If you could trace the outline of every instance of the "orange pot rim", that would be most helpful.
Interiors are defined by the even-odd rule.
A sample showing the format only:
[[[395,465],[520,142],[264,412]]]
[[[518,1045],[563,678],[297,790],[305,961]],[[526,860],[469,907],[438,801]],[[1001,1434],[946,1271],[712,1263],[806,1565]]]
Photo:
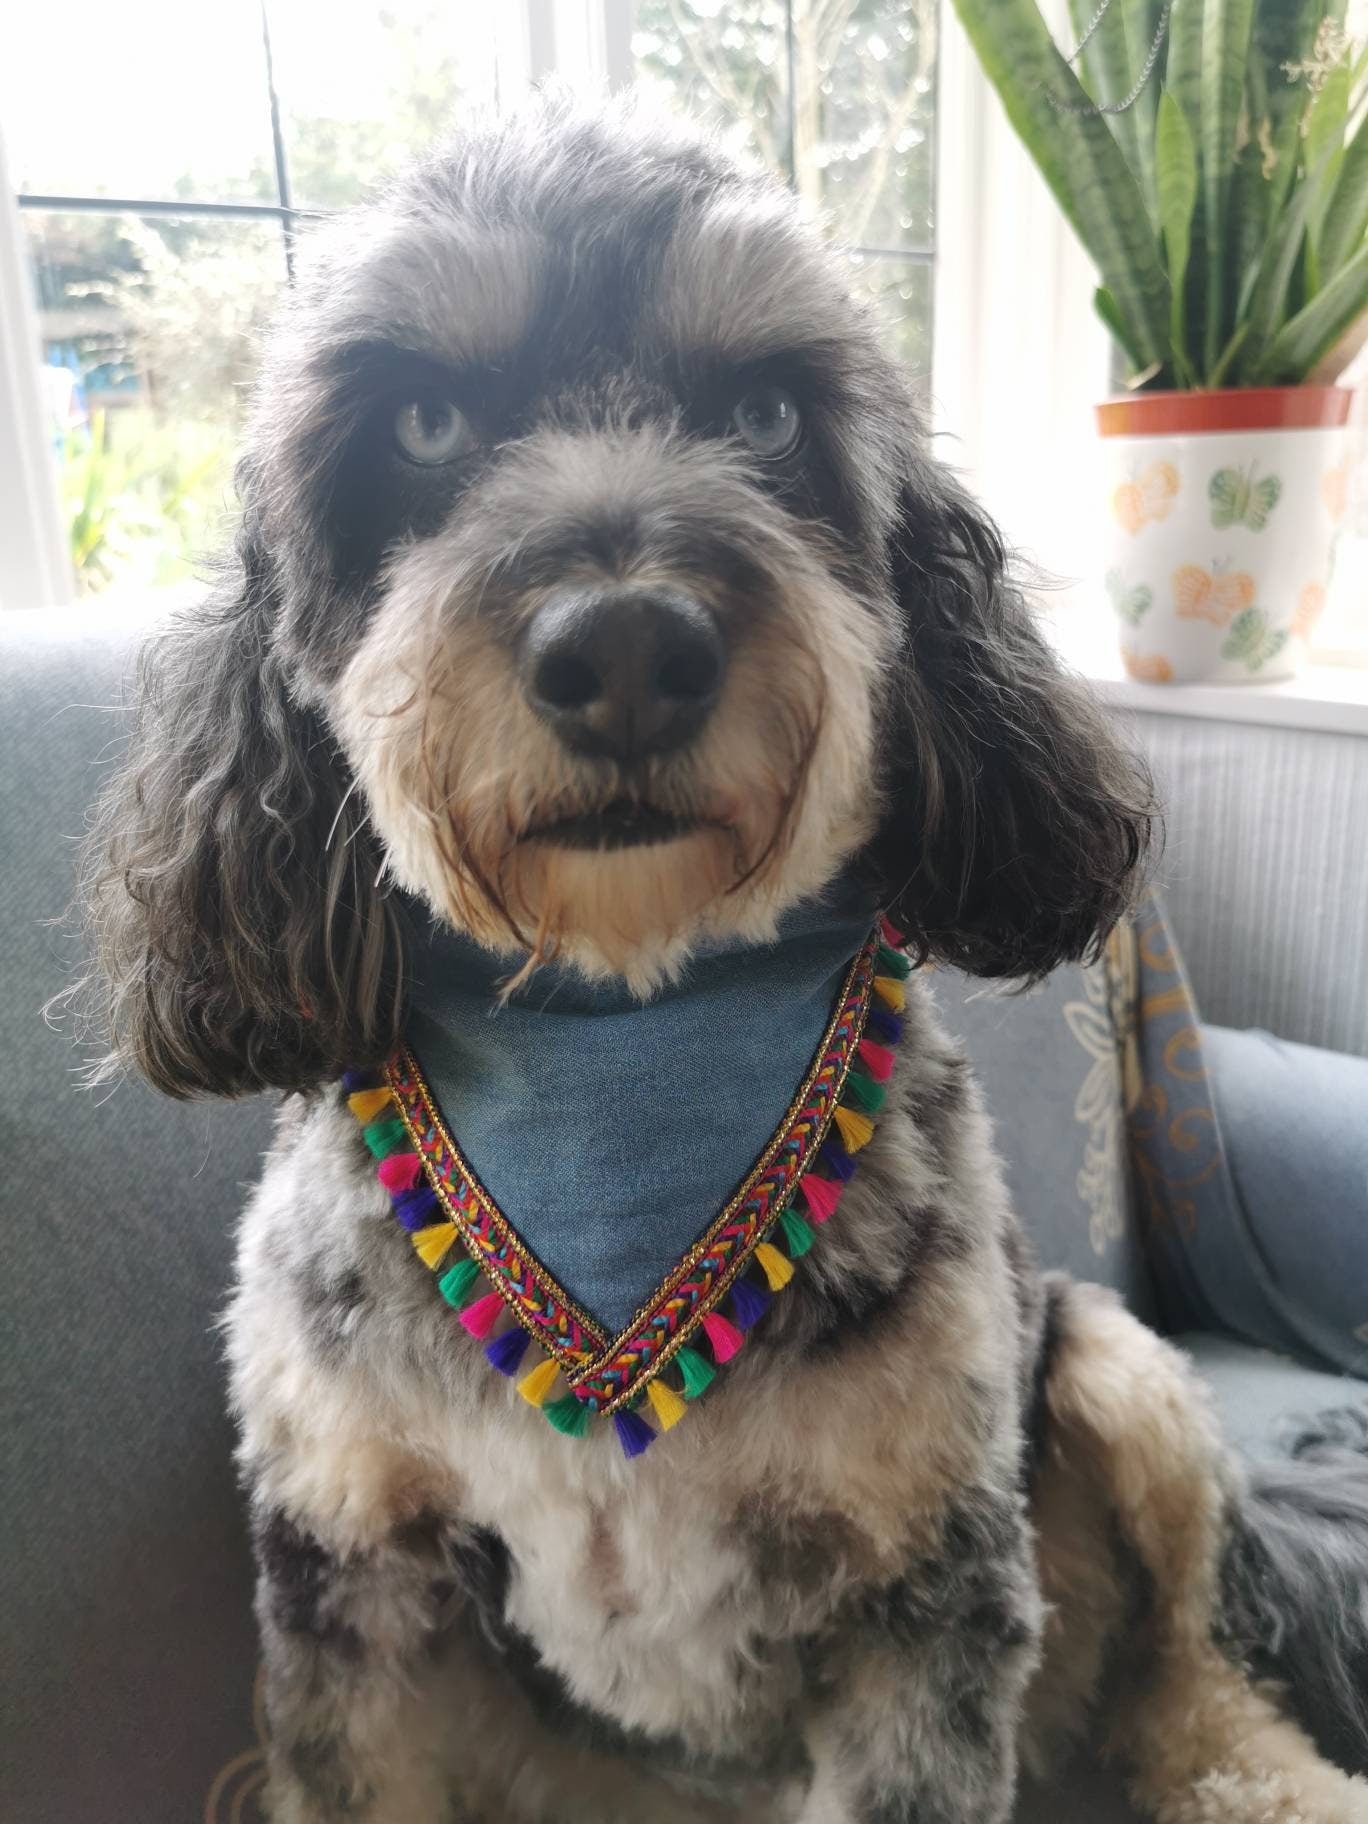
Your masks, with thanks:
[[[1333,428],[1346,424],[1353,397],[1353,390],[1329,384],[1139,393],[1102,402],[1095,407],[1099,432],[1103,437],[1180,435],[1240,431]]]

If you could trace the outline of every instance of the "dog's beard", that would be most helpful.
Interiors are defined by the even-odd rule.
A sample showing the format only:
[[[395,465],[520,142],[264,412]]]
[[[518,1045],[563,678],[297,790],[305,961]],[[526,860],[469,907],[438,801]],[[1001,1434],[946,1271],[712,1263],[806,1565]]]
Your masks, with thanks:
[[[723,699],[691,748],[626,770],[571,755],[525,704],[507,651],[474,616],[453,615],[447,602],[418,604],[397,588],[346,675],[334,720],[364,788],[394,878],[476,941],[509,954],[511,986],[554,957],[593,975],[618,975],[643,996],[677,971],[700,938],[767,939],[784,908],[824,886],[869,832],[873,817],[869,786],[877,647],[862,609],[842,592],[837,603],[801,598],[768,629],[752,630],[733,653]]]

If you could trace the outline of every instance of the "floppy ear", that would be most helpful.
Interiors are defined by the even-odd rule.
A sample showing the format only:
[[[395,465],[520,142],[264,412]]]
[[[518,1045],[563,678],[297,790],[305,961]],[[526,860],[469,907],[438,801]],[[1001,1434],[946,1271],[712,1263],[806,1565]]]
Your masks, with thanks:
[[[927,463],[907,479],[889,560],[902,631],[881,730],[885,815],[867,854],[894,919],[923,951],[978,975],[1039,978],[1059,963],[1093,953],[1127,905],[1156,820],[1147,769],[1116,741],[1086,690],[1062,671],[1010,577],[999,533],[945,472]]]
[[[170,1095],[235,1094],[267,1087],[298,1088],[383,1055],[397,1031],[400,969],[398,913],[375,887],[382,862],[339,753],[319,716],[292,700],[270,637],[276,608],[267,553],[249,522],[239,539],[237,572],[219,593],[149,641],[140,661],[135,724],[127,759],[99,802],[83,886],[93,964],[83,987],[115,1048],[101,1071],[128,1062]]]

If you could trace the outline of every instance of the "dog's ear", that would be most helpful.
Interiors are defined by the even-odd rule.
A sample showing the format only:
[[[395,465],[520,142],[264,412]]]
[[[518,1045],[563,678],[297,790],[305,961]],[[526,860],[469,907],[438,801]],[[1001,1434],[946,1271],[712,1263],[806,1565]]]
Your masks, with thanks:
[[[921,950],[975,974],[1035,979],[1062,962],[1092,953],[1127,906],[1154,824],[1152,793],[1145,767],[1118,743],[1086,690],[1063,672],[1010,576],[1000,536],[978,508],[940,467],[917,461],[905,482],[889,558],[901,629],[882,726],[883,819],[867,855],[892,916]]]
[[[293,700],[270,638],[276,611],[271,565],[249,515],[239,539],[237,565],[216,595],[148,643],[140,663],[134,730],[126,760],[99,803],[87,855],[83,897],[92,961],[84,995],[114,1048],[100,1075],[118,1062],[136,1066],[157,1088],[176,1096],[306,1087],[350,1064],[368,1064],[383,1056],[398,1028],[400,922],[376,885],[382,862],[339,753],[319,716]]]

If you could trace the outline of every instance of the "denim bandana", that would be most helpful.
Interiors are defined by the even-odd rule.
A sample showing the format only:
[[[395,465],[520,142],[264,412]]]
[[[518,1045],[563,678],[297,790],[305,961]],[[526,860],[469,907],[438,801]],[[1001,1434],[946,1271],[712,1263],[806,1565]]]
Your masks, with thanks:
[[[773,944],[717,946],[696,956],[680,979],[644,1004],[617,982],[590,983],[569,968],[547,967],[503,1008],[496,1003],[510,963],[449,932],[434,932],[419,962],[406,1038],[465,1157],[530,1250],[579,1305],[611,1333],[621,1330],[733,1195],[782,1120],[805,1076],[851,963],[870,932],[876,907],[849,887],[792,911]]]
[[[510,960],[437,925],[416,945],[405,1039],[381,1072],[348,1072],[346,1089],[398,1219],[465,1329],[484,1342],[491,1365],[512,1377],[534,1341],[546,1352],[518,1389],[561,1432],[582,1437],[596,1415],[611,1415],[629,1457],[673,1425],[739,1346],[832,1214],[871,1134],[891,1071],[908,964],[865,891],[845,879],[786,914],[771,944],[717,943],[700,948],[680,976],[643,1003],[618,982],[591,982],[570,967],[544,966],[504,1003],[499,997]]]

